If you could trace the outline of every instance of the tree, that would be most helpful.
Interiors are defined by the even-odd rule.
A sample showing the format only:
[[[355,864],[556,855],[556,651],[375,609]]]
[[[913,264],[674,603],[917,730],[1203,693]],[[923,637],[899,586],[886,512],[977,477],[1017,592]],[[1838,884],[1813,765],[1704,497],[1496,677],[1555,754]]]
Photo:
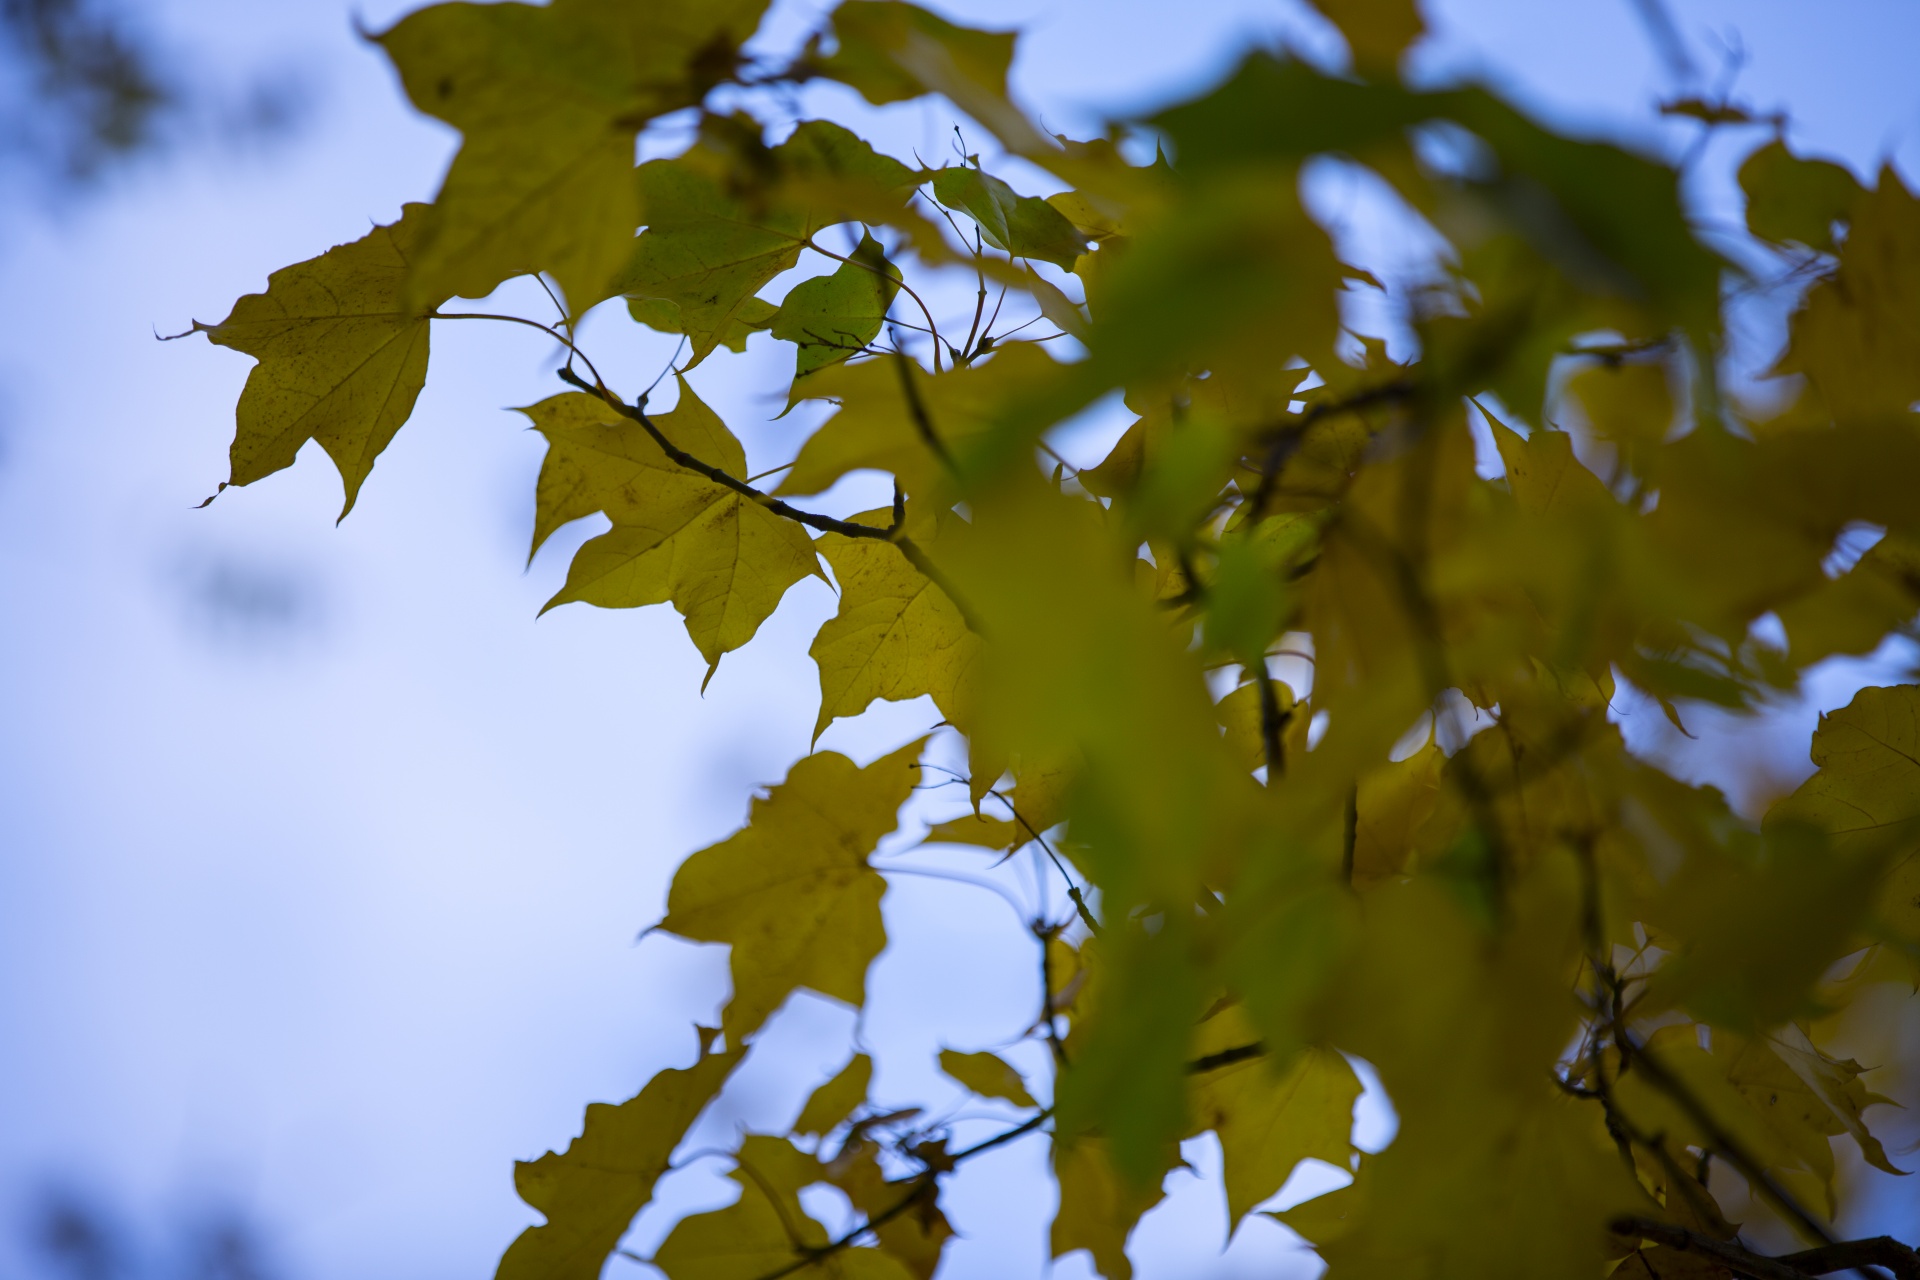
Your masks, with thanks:
[[[682,1220],[649,1261],[675,1280],[933,1276],[949,1233],[939,1196],[977,1153],[1045,1134],[1061,1199],[1051,1245],[1127,1277],[1126,1238],[1192,1134],[1217,1133],[1232,1218],[1255,1211],[1306,1157],[1353,1171],[1351,1185],[1279,1214],[1342,1276],[1808,1275],[1867,1265],[1920,1276],[1914,1251],[1890,1239],[1836,1242],[1828,1225],[1863,1184],[1836,1172],[1835,1140],[1890,1175],[1862,1065],[1834,1051],[1859,1009],[1920,974],[1920,685],[1865,689],[1813,736],[1814,777],[1754,822],[1628,751],[1607,709],[1628,685],[1682,719],[1699,702],[1750,711],[1824,657],[1868,652],[1919,614],[1920,205],[1890,168],[1871,189],[1772,140],[1743,163],[1751,240],[1722,251],[1695,233],[1668,164],[1545,128],[1483,88],[1414,89],[1395,70],[1421,23],[1411,3],[1323,3],[1351,43],[1351,75],[1257,54],[1214,91],[1089,141],[1047,135],[1007,97],[1013,35],[962,28],[899,0],[847,0],[791,61],[745,58],[762,0],[428,6],[378,36],[415,103],[464,135],[438,197],[361,239],[279,272],[205,334],[258,359],[240,400],[229,484],[259,481],[316,440],[341,471],[347,511],[423,385],[436,320],[529,324],[561,345],[567,389],[523,410],[547,442],[532,540],[603,513],[551,604],[674,605],[710,669],[750,639],[791,587],[831,570],[840,608],[814,639],[823,728],[880,700],[929,697],[965,753],[968,806],[926,836],[1040,864],[1065,905],[1030,922],[1044,1081],[985,1051],[942,1054],[945,1072],[1016,1119],[966,1146],[917,1112],[873,1104],[864,1054],[818,1087],[789,1134],[745,1134],[732,1156],[738,1201]],[[594,1104],[572,1145],[517,1168],[520,1194],[546,1217],[507,1250],[501,1280],[597,1276],[701,1114],[796,990],[858,1005],[884,938],[879,848],[930,765],[925,736],[864,767],[828,750],[799,759],[737,834],[685,860],[658,930],[731,948],[732,997],[693,1059],[617,1106]],[[997,142],[1010,176],[1048,175],[1054,195],[1025,194],[974,156],[910,165],[824,119],[777,131],[751,109],[812,78],[840,82],[876,105],[939,94]],[[1371,171],[1446,248],[1418,288],[1389,287],[1341,257],[1301,201],[1302,165],[1328,155]],[[711,353],[765,334],[794,353],[788,403],[835,406],[771,486],[687,377]],[[672,410],[605,382],[574,324],[616,298],[636,323],[685,337]],[[1807,279],[1771,398],[1729,376],[1728,306],[1766,269]],[[1134,420],[1103,462],[1076,469],[1048,441],[1053,427],[1117,394]],[[1350,1143],[1358,1058],[1373,1065],[1400,1118],[1395,1141],[1363,1162]],[[548,322],[450,307],[532,273],[561,314]],[[1403,307],[1409,359],[1350,329],[1342,298],[1372,295]],[[858,470],[892,477],[890,505],[832,515],[805,501]],[[698,109],[698,135],[682,154],[634,166],[636,136],[661,116]],[[797,1195],[820,1182],[842,1189],[863,1218],[832,1238]],[[1671,103],[1711,127],[1756,123],[1729,103]],[[818,260],[831,268],[763,300],[776,276]],[[1833,555],[1864,529],[1881,537],[1850,566]],[[1804,1252],[1765,1256],[1778,1229],[1804,1236]]]

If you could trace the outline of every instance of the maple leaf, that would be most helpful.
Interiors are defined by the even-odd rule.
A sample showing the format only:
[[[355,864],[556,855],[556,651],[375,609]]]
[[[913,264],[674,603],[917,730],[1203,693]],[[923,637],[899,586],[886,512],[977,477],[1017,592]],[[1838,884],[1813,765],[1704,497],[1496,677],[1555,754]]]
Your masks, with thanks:
[[[815,740],[835,718],[863,713],[876,697],[899,701],[928,694],[948,720],[964,724],[969,711],[969,687],[981,642],[969,630],[955,603],[907,559],[898,547],[884,541],[850,538],[829,532],[814,544],[831,566],[841,591],[839,611],[818,632],[809,650],[819,669],[822,699],[814,731]],[[965,526],[952,516],[937,521],[943,531],[930,540],[916,532],[937,557],[943,537],[950,543]],[[879,510],[854,515],[853,522],[884,528],[891,513]]]
[[[547,1216],[545,1224],[527,1228],[505,1252],[495,1280],[594,1280],[638,1211],[650,1201],[656,1181],[668,1171],[673,1150],[740,1061],[744,1050],[706,1053],[690,1068],[666,1070],[655,1076],[637,1096],[617,1106],[593,1104],[587,1108],[583,1133],[562,1153],[550,1152],[535,1161],[516,1164],[514,1185],[524,1201]]]
[[[461,130],[464,140],[434,202],[439,217],[414,269],[411,296],[483,296],[510,276],[538,270],[553,274],[577,315],[608,295],[608,283],[626,257],[644,206],[633,180],[634,137],[649,119],[699,102],[713,82],[729,72],[737,49],[758,23],[766,0],[715,0],[635,6],[615,0],[559,0],[543,8],[522,4],[438,4],[418,10],[377,38],[393,61],[415,106]]]
[[[565,393],[523,410],[550,442],[537,495],[534,550],[561,524],[604,510],[614,527],[584,544],[573,556],[566,583],[542,609],[577,601],[618,609],[672,601],[711,670],[725,653],[748,642],[791,585],[819,570],[813,542],[799,526],[673,461],[641,426],[585,393]],[[658,429],[678,446],[741,475],[745,456],[734,437],[682,379],[678,407],[654,420]]]
[[[880,839],[895,829],[897,811],[919,779],[915,764],[925,744],[923,739],[861,768],[836,752],[815,753],[796,764],[785,781],[754,802],[748,825],[727,840],[691,855],[676,873],[659,929],[691,940],[730,943],[734,994],[723,1016],[723,1028],[732,1039],[748,1036],[799,986],[860,1006],[865,1000],[865,971],[886,942],[879,907],[887,885],[867,861]]]
[[[346,492],[341,519],[351,510],[375,460],[409,416],[427,375],[431,307],[407,306],[403,294],[413,258],[435,211],[423,205],[408,205],[399,223],[376,228],[362,239],[271,275],[266,293],[241,297],[227,318],[215,325],[194,324],[214,342],[257,357],[241,396],[228,485],[245,485],[293,464],[301,447],[310,439],[320,443],[340,472]]]

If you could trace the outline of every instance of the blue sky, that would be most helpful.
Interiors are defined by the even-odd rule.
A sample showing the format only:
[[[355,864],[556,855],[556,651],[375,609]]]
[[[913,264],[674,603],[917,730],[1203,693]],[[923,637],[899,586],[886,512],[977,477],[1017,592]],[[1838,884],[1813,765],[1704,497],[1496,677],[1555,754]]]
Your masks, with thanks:
[[[260,1223],[284,1276],[448,1277],[482,1275],[531,1214],[512,1194],[510,1166],[572,1136],[586,1100],[619,1098],[692,1051],[689,1027],[725,994],[724,952],[634,935],[656,918],[677,859],[737,826],[750,794],[806,750],[818,694],[805,646],[833,598],[805,584],[700,697],[701,662],[668,608],[610,614],[575,605],[534,620],[587,528],[566,531],[525,568],[538,446],[510,407],[552,394],[550,352],[507,326],[440,327],[428,392],[340,528],[338,480],[321,457],[194,511],[220,478],[246,359],[200,342],[155,343],[260,288],[268,271],[357,236],[433,192],[453,135],[411,111],[353,20],[377,29],[411,6],[387,0],[165,0],[140,10],[210,80],[285,67],[313,91],[305,126],[271,148],[190,150],[126,175],[86,201],[0,207],[0,883],[0,1272],[29,1275],[12,1224],[50,1178],[98,1189],[147,1231],[201,1204],[234,1204]],[[1888,155],[1920,174],[1920,9],[1894,0],[1675,3],[1672,9],[1707,84],[1735,33],[1747,53],[1735,96],[1794,112],[1793,142],[1870,171]],[[943,7],[971,22],[1031,29],[1015,74],[1025,100],[1065,131],[1203,85],[1250,39],[1328,50],[1328,29],[1297,3],[978,0]],[[1677,153],[1691,135],[1653,122],[1648,104],[1680,87],[1626,1],[1445,0],[1423,74],[1481,74],[1552,118]],[[882,1093],[943,1096],[930,1061],[941,1041],[984,1048],[1018,1028],[1031,980],[1011,912],[991,896],[903,878],[887,901],[895,947],[876,972],[865,1035],[882,1050]],[[1048,1212],[1035,1142],[999,1153],[958,1184],[953,1277],[1037,1273]],[[1281,1228],[1257,1222],[1216,1262],[1223,1212],[1199,1178],[1181,1177],[1170,1210],[1135,1241],[1143,1277],[1248,1273],[1265,1259],[1298,1257]],[[803,999],[760,1054],[820,1070],[750,1070],[712,1124],[780,1123],[846,1054],[852,1016]],[[1842,704],[1869,665],[1827,671],[1808,702],[1778,716],[1801,740],[1716,723],[1683,766],[1707,777],[1731,754],[1784,776],[1800,768],[1814,707]],[[770,421],[771,352],[756,345],[744,357],[715,356],[693,378],[765,463],[790,455],[800,428]],[[666,339],[591,321],[586,339],[619,382],[642,386],[672,354]],[[866,760],[938,718],[911,703],[833,727],[821,743]],[[855,114],[899,146],[940,145],[948,117],[917,106],[873,114],[826,93],[812,109]],[[1711,146],[1692,191],[1704,216],[1738,217],[1726,172],[1752,132]],[[677,1195],[713,1204],[718,1184],[694,1174]],[[781,7],[781,30],[803,28],[821,6]],[[1683,749],[1643,724],[1648,749]]]

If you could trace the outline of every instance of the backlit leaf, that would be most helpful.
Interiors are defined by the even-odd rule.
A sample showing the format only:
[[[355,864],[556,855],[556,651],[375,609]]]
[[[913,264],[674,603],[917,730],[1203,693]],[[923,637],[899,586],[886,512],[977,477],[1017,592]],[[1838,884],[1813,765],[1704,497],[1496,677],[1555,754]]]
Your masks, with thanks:
[[[834,718],[861,714],[877,698],[901,701],[928,694],[947,719],[961,724],[967,718],[980,643],[943,590],[920,573],[895,544],[872,539],[856,539],[829,532],[814,544],[832,567],[841,592],[839,612],[821,628],[809,650],[820,670],[822,701],[815,727],[816,738]],[[964,527],[955,516],[938,520],[939,532],[921,544],[937,564],[943,539],[955,538]],[[885,528],[891,512],[879,510],[854,516],[854,522]],[[927,520],[925,527],[932,532],[937,522]]]
[[[535,1161],[516,1164],[515,1186],[523,1200],[546,1216],[546,1223],[526,1229],[508,1249],[497,1270],[496,1280],[594,1280],[634,1217],[650,1201],[656,1181],[667,1171],[675,1147],[742,1058],[742,1048],[705,1054],[690,1068],[666,1070],[655,1076],[636,1097],[616,1106],[596,1103],[587,1108],[583,1133],[562,1153],[550,1152]]]
[[[796,763],[785,781],[754,802],[748,825],[729,839],[690,856],[675,875],[661,929],[691,940],[730,944],[734,993],[722,1021],[730,1040],[750,1035],[799,986],[859,1006],[865,1001],[865,971],[886,941],[879,910],[886,882],[866,861],[881,838],[895,829],[897,812],[919,778],[915,763],[925,743],[920,740],[861,769],[834,751],[814,754]]]
[[[555,527],[593,511],[605,511],[614,527],[582,545],[570,565],[566,584],[544,607],[578,601],[615,609],[671,601],[686,620],[689,634],[710,666],[749,641],[795,581],[820,572],[813,544],[802,528],[733,491],[682,467],[666,455],[641,426],[585,393],[566,393],[524,410],[550,442],[549,455],[542,469],[536,511],[535,548]],[[744,474],[744,453],[730,432],[682,379],[677,408],[653,420],[662,433],[693,456],[737,475]]]
[[[409,416],[427,374],[430,306],[411,306],[404,301],[408,272],[434,211],[423,205],[408,205],[401,220],[307,262],[284,268],[270,276],[267,293],[241,297],[226,320],[214,325],[194,324],[212,340],[258,358],[241,395],[228,484],[243,486],[290,465],[307,440],[318,440],[338,468],[345,488],[344,519],[378,456]]]
[[[879,244],[866,234],[848,260],[830,275],[801,282],[788,293],[771,325],[773,337],[798,344],[795,380],[826,366],[862,354],[879,333],[897,290],[898,272],[887,263]]]
[[[723,0],[634,6],[614,0],[560,0],[546,8],[520,4],[440,4],[417,10],[379,37],[416,106],[461,130],[464,141],[434,203],[438,220],[414,267],[410,297],[483,296],[506,278],[531,271],[547,271],[559,282],[576,314],[606,296],[608,282],[626,257],[643,208],[633,183],[634,138],[649,118],[695,104],[730,67],[735,52],[759,21],[766,0]]]
[[[1086,240],[1066,217],[1041,197],[1020,197],[1006,182],[971,167],[960,166],[935,171],[932,184],[937,199],[946,207],[966,213],[978,226],[985,241],[1017,258],[1041,259],[1070,271],[1086,249]]]

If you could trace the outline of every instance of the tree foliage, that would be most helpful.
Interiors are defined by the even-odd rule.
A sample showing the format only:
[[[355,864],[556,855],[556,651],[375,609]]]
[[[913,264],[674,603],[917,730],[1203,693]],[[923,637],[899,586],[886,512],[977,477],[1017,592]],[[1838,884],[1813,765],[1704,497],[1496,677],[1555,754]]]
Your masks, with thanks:
[[[968,1147],[920,1112],[872,1099],[865,1054],[818,1088],[789,1132],[739,1138],[736,1203],[681,1220],[650,1260],[673,1280],[933,1276],[949,1234],[940,1194],[977,1153],[1044,1133],[1059,1189],[1053,1253],[1085,1249],[1108,1280],[1130,1274],[1124,1245],[1190,1136],[1217,1134],[1236,1226],[1311,1157],[1351,1174],[1351,1185],[1277,1213],[1342,1276],[1811,1275],[1868,1262],[1920,1276],[1913,1253],[1892,1241],[1835,1242],[1829,1224],[1862,1191],[1853,1156],[1892,1175],[1867,1068],[1833,1050],[1853,1011],[1920,974],[1920,685],[1866,689],[1813,736],[1814,777],[1755,821],[1629,752],[1608,710],[1630,685],[1680,722],[1699,703],[1750,712],[1826,657],[1869,652],[1920,613],[1920,204],[1890,168],[1873,185],[1770,141],[1743,164],[1749,239],[1703,239],[1666,162],[1545,127],[1482,87],[1412,88],[1395,70],[1422,23],[1407,0],[1324,0],[1354,53],[1350,75],[1258,53],[1207,94],[1086,141],[1048,135],[1007,96],[1014,36],[959,27],[901,0],[847,0],[792,61],[747,58],[760,0],[561,0],[422,8],[378,38],[415,104],[463,133],[439,196],[360,240],[279,272],[206,334],[259,359],[242,395],[229,484],[256,482],[318,440],[354,498],[423,386],[434,323],[503,318],[447,306],[539,272],[564,310],[553,326],[570,388],[523,410],[546,441],[532,546],[574,519],[605,515],[550,604],[674,605],[711,672],[807,577],[832,578],[840,606],[811,644],[822,687],[816,733],[878,701],[928,697],[964,750],[970,804],[925,839],[1033,856],[1070,904],[1030,922],[1044,1079],[977,1045],[941,1053],[944,1073],[1014,1119]],[[797,989],[858,1006],[885,942],[880,846],[924,772],[925,737],[862,767],[831,751],[801,758],[733,836],[685,860],[658,930],[730,948],[733,995],[694,1060],[615,1108],[595,1104],[568,1150],[519,1167],[520,1194],[547,1218],[506,1252],[499,1280],[597,1275],[692,1124]],[[1000,162],[906,163],[825,120],[782,130],[742,108],[760,89],[834,80],[878,105],[938,94],[998,143]],[[786,403],[832,406],[773,490],[750,478],[743,446],[688,382],[687,370],[760,334],[794,356]],[[1327,156],[1371,173],[1441,245],[1430,277],[1390,288],[1342,256],[1302,199],[1303,171]],[[603,381],[573,322],[613,298],[639,324],[685,337],[674,409]],[[1809,281],[1768,387],[1729,383],[1728,308],[1772,269]],[[1050,433],[1088,408],[1123,404],[1132,424],[1098,464],[1069,465]],[[1400,1120],[1392,1143],[1364,1160],[1351,1141],[1359,1059],[1372,1065]],[[856,471],[891,477],[891,505],[834,515],[807,501]],[[693,107],[699,129],[683,154],[634,166],[636,137],[658,118]],[[860,1221],[833,1238],[797,1195],[816,1183],[845,1191]],[[1354,326],[1365,300],[1401,308],[1406,359]],[[1738,1221],[1797,1231],[1810,1252],[1763,1258]],[[1881,540],[1850,566],[1834,550],[1866,530]],[[761,291],[800,265],[814,271],[774,302]],[[1737,109],[1694,107],[1708,124],[1751,124]]]

